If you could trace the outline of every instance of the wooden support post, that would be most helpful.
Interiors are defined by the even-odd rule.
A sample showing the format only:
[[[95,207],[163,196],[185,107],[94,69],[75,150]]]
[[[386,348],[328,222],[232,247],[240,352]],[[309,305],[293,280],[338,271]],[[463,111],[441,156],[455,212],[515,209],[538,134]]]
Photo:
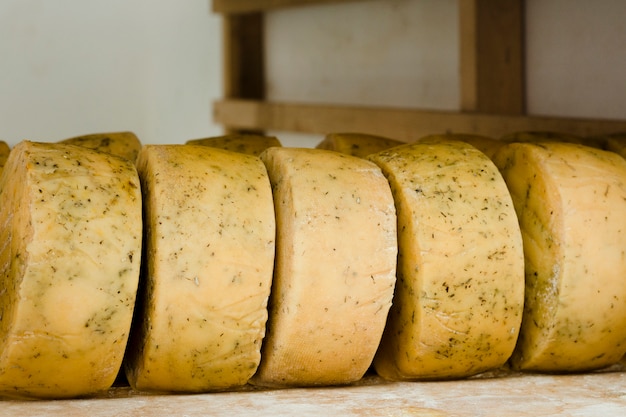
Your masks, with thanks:
[[[499,114],[525,114],[524,36],[524,0],[459,0],[460,30],[460,53],[461,107],[462,111]]]

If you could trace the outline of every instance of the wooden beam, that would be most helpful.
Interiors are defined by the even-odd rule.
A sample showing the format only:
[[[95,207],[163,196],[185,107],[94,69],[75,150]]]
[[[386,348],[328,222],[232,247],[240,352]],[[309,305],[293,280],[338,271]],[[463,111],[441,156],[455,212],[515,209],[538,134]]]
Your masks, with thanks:
[[[525,110],[524,36],[524,0],[459,0],[460,34],[460,70],[461,92],[461,110],[499,114],[523,114]]]
[[[224,51],[224,97],[231,98],[263,99],[265,95],[264,33],[263,24],[264,19],[262,12],[237,15],[229,15],[224,17],[223,33]]]
[[[241,13],[262,12],[274,9],[289,7],[308,5],[338,3],[352,1],[359,1],[357,0],[212,0],[212,10],[216,13],[230,14]]]
[[[512,132],[536,130],[543,131],[556,131],[586,136],[626,130],[626,120],[610,120],[540,117],[516,115],[499,115],[476,113],[415,110],[405,109],[338,106],[267,102],[248,100],[222,100],[214,104],[214,119],[219,123],[234,129],[257,129],[290,132],[325,134],[330,132],[349,131],[382,135],[410,142],[427,135],[448,132],[480,134],[496,138]]]

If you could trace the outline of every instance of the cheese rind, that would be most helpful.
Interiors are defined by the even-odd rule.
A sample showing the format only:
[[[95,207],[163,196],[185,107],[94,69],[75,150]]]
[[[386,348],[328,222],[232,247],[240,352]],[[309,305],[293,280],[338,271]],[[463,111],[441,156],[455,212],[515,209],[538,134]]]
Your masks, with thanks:
[[[389,138],[371,134],[344,132],[346,133],[329,133],[324,138],[315,148],[320,149],[331,150],[342,153],[363,158],[369,155],[380,151],[386,149],[404,144],[404,142]]]
[[[366,160],[327,150],[291,148],[270,148],[260,155],[267,167],[272,185],[277,219],[276,266],[271,296],[267,335],[263,344],[261,364],[251,383],[269,386],[306,386],[346,384],[360,379],[369,367],[380,340],[391,303],[395,277],[397,246],[395,208],[388,183],[376,165]]]
[[[61,398],[89,395],[110,388],[120,368],[130,328],[138,281],[141,250],[141,197],[138,177],[134,166],[126,160],[77,146],[23,141],[13,149],[0,180],[0,231],[3,244],[0,253],[2,288],[0,299],[0,390],[3,395]]]
[[[255,372],[260,360],[260,351],[267,318],[267,306],[273,271],[275,232],[275,221],[270,183],[264,166],[258,157],[203,146],[181,145],[146,145],[140,153],[137,164],[144,193],[146,241],[140,298],[141,302],[133,327],[133,332],[125,366],[127,377],[133,388],[144,391],[200,392],[224,389],[244,385]]]
[[[506,186],[496,167],[488,157],[470,145],[462,142],[437,139],[433,142],[421,141],[371,155],[369,159],[378,164],[390,182],[398,214],[398,279],[386,329],[374,361],[374,368],[379,375],[390,380],[444,379],[470,376],[505,364],[514,348],[519,330],[523,308],[524,274],[522,241],[513,206]]]
[[[581,145],[560,143],[516,143],[502,148],[494,158],[508,184],[520,222],[523,236],[526,268],[526,300],[520,340],[510,361],[515,368],[524,370],[564,372],[597,369],[616,362],[625,354],[626,346],[626,240],[626,161],[615,154]]]
[[[283,146],[278,138],[274,136],[259,135],[253,134],[229,134],[227,135],[189,140],[185,144],[194,145],[208,146],[257,156],[266,149],[270,147]]]
[[[71,144],[81,146],[122,157],[132,162],[135,162],[142,145],[137,136],[131,132],[123,131],[123,132],[96,133],[78,136],[62,140],[60,143]]]

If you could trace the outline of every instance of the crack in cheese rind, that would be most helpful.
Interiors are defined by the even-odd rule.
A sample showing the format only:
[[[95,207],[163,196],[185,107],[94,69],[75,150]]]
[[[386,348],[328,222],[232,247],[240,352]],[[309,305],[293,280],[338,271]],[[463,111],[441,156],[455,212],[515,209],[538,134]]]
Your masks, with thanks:
[[[512,202],[505,184],[495,165],[481,152],[469,144],[439,138],[431,142],[426,140],[370,155],[369,159],[378,164],[391,184],[398,214],[398,280],[386,329],[374,361],[374,368],[379,375],[390,380],[440,379],[470,376],[505,364],[514,348],[522,316],[524,283],[523,250],[521,236]]]
[[[327,150],[295,148],[270,148],[260,155],[268,170],[273,189],[277,222],[277,244],[275,272],[271,296],[267,335],[263,344],[261,364],[251,383],[268,386],[306,386],[346,384],[360,379],[369,367],[380,340],[392,299],[397,251],[395,208],[389,185],[378,167],[369,161]]]
[[[275,240],[275,221],[271,188],[265,167],[258,157],[204,146],[184,145],[145,145],[138,158],[138,167],[144,192],[146,239],[145,269],[142,275],[141,304],[133,326],[133,334],[125,368],[132,388],[149,391],[179,391],[196,392],[218,390],[244,385],[255,372],[260,360],[260,351],[267,318],[267,306],[273,271]]]
[[[141,247],[141,197],[138,177],[134,166],[126,160],[77,146],[23,141],[13,149],[0,182],[0,220],[3,245],[0,254],[2,289],[0,297],[0,391],[7,395],[60,398],[88,395],[105,390],[111,386],[120,368],[129,332],[138,283]]]
[[[541,143],[537,144],[512,144],[502,148],[494,159],[508,184],[520,221],[524,243],[526,266],[526,302],[519,342],[510,361],[516,369],[552,372],[582,371],[600,368],[617,362],[626,350],[626,215],[626,161],[612,153],[576,144]]]

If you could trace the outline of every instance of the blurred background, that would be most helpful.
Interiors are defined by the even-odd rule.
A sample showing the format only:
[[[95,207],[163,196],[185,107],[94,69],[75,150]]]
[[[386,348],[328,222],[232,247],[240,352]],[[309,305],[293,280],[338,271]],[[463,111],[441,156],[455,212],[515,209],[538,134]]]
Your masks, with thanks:
[[[0,5],[0,138],[12,146],[22,140],[55,141],[83,134],[127,130],[135,132],[143,143],[182,143],[186,140],[222,134],[222,128],[211,119],[212,102],[223,96],[221,18],[211,13],[210,0],[1,0]],[[270,100],[397,106],[449,110],[459,110],[458,0],[372,0],[360,2],[285,9],[266,14],[267,95]],[[626,0],[526,0],[526,54],[527,112],[536,115],[626,119]]]

